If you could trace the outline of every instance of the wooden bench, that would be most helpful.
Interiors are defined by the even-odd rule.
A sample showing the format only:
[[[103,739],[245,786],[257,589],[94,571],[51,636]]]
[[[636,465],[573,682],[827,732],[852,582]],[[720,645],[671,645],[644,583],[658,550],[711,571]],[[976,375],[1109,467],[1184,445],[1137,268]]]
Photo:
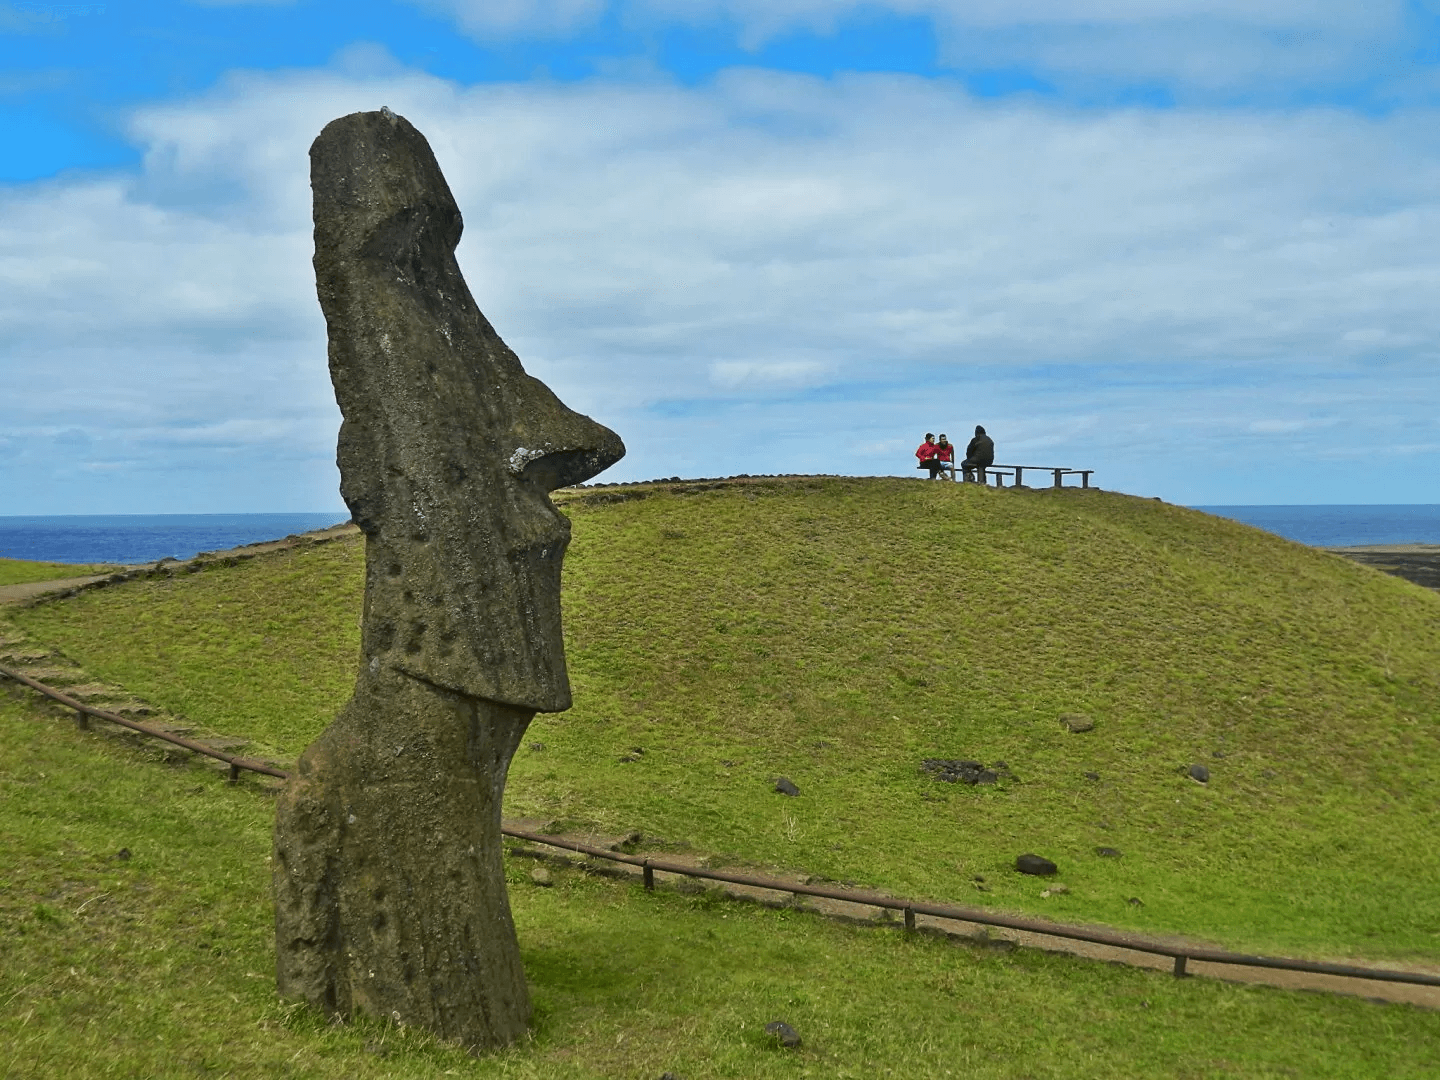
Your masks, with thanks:
[[[1063,487],[1063,476],[1068,475],[1080,475],[1082,479],[1081,487],[1089,489],[1089,478],[1095,470],[1083,470],[1044,466],[1001,465],[984,468],[978,482],[988,484],[993,476],[996,487],[1004,487],[1004,477],[1013,477],[1013,486],[1018,487],[1023,486],[1023,474],[1027,469],[1033,472],[1051,472],[1053,480],[1053,487]],[[949,470],[951,479],[954,481],[956,465],[952,464]],[[967,480],[970,473],[977,470],[966,470]]]

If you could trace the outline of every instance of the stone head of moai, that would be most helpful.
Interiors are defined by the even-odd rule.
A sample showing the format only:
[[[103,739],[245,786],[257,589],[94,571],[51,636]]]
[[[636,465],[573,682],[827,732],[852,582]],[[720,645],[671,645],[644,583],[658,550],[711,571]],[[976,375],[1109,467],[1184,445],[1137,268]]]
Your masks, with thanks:
[[[563,710],[571,704],[560,627],[559,576],[570,527],[547,498],[552,489],[589,479],[624,455],[617,434],[566,407],[543,383],[529,376],[477,307],[454,259],[463,224],[460,212],[426,139],[405,118],[383,110],[346,116],[329,123],[311,149],[317,290],[328,327],[330,369],[343,420],[338,449],[342,495],[368,541],[363,660],[374,669],[385,665],[463,694],[540,711]]]

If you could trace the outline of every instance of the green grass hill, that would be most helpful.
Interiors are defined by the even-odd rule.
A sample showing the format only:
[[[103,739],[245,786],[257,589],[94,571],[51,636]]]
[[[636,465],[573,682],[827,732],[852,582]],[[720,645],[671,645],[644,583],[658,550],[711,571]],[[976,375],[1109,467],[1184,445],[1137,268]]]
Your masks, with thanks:
[[[511,773],[506,813],[612,838],[638,829],[654,847],[686,847],[728,864],[781,867],[921,897],[1201,938],[1248,950],[1434,963],[1440,956],[1440,643],[1440,594],[1246,527],[1160,502],[1095,491],[1004,491],[907,479],[793,479],[584,490],[558,496],[575,527],[565,575],[565,617],[575,708],[536,720]],[[296,549],[197,573],[130,582],[13,614],[32,639],[57,645],[92,673],[215,731],[251,738],[257,751],[293,758],[348,696],[356,660],[364,551],[359,539]],[[972,786],[942,783],[920,769],[926,757],[1007,763],[999,784]],[[1042,898],[1046,883],[1010,870],[1022,851],[1053,858],[1070,893]],[[1083,712],[1095,728],[1073,734],[1058,717]],[[800,787],[794,799],[773,792],[781,775]],[[1184,774],[1193,763],[1210,769],[1207,785]]]

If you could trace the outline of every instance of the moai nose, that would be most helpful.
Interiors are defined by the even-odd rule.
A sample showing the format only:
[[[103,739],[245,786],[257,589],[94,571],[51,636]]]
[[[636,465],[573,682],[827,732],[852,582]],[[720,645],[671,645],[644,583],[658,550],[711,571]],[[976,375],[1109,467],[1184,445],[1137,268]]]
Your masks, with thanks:
[[[589,479],[618,461],[626,453],[623,443],[616,433],[586,416],[569,409],[546,387],[537,380],[527,379],[533,391],[520,405],[520,415],[513,429],[516,443],[507,460],[508,468],[525,482],[538,486],[547,492]]]

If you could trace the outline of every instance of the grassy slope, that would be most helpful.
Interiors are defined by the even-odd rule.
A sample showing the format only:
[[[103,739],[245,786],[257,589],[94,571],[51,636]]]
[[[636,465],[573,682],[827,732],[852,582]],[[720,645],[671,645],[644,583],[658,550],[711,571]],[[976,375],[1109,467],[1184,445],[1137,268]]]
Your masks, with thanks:
[[[268,881],[271,799],[248,782],[232,789],[204,769],[174,766],[0,698],[0,1075],[11,1077],[162,1077],[199,1075],[321,1077],[653,1077],[668,1069],[683,1077],[1092,1077],[1103,1076],[1385,1078],[1433,1076],[1440,1065],[1440,1013],[1342,998],[1189,980],[1026,950],[1008,953],[741,905],[558,872],[553,889],[531,885],[524,859],[509,867],[512,901],[538,1017],[532,1042],[477,1062],[414,1032],[370,1022],[331,1027],[307,1009],[279,1002],[274,996]],[[766,1046],[762,1025],[781,1015],[806,1038],[803,1051],[788,1054]]]
[[[506,810],[615,833],[632,829],[746,862],[789,866],[923,896],[1209,938],[1237,947],[1367,957],[1440,958],[1440,857],[1433,848],[1440,767],[1440,595],[1196,511],[1106,493],[1006,492],[902,480],[764,482],[613,504],[571,501],[575,535],[566,568],[567,635],[577,707],[562,716],[538,718],[512,774]],[[360,547],[337,544],[165,583],[132,584],[23,614],[22,624],[103,675],[217,730],[242,733],[294,754],[348,693],[360,592]],[[952,788],[918,774],[926,756],[1005,759],[1018,779],[993,789]],[[1017,853],[1033,850],[1057,860],[1070,895],[1041,899],[1042,883],[1007,871]],[[1095,716],[1095,731],[1066,734],[1055,716],[1070,709]],[[804,793],[791,801],[770,791],[774,776],[788,775]],[[1193,760],[1211,767],[1208,788],[1179,774]],[[646,750],[638,762],[617,760],[634,745]],[[1122,849],[1120,860],[1095,855],[1100,845]]]
[[[102,573],[112,568],[105,565],[74,564],[30,561],[5,558],[0,558],[0,586],[79,577]]]

